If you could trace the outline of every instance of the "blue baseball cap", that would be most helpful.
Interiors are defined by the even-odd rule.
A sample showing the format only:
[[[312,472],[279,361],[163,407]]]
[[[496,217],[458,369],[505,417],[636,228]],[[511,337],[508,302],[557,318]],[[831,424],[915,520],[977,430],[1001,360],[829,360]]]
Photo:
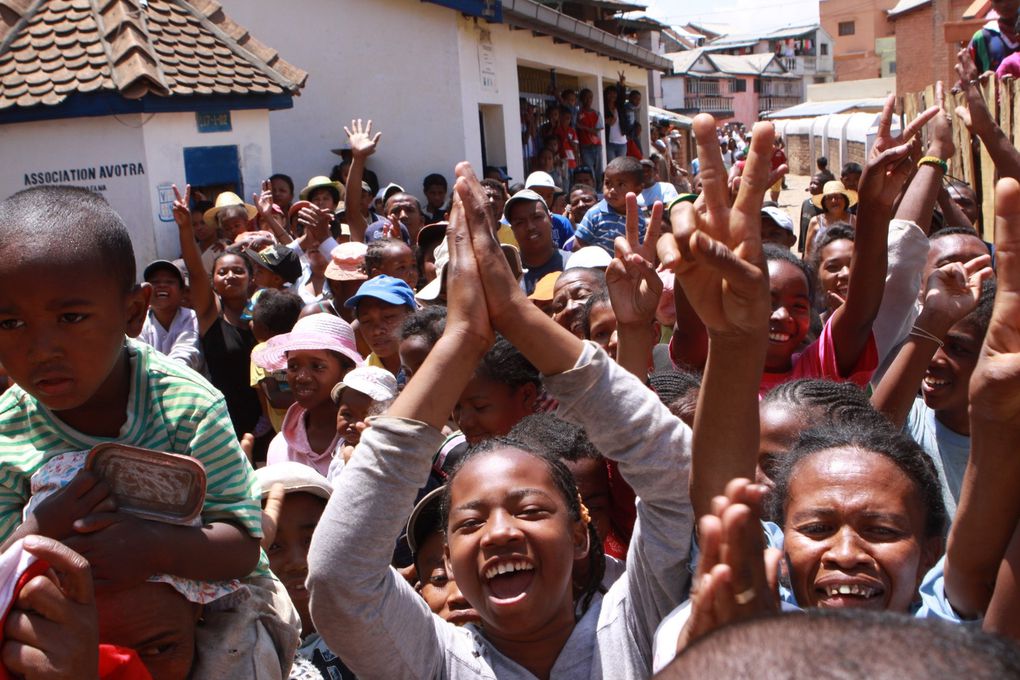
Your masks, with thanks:
[[[414,292],[404,280],[386,275],[379,275],[364,282],[359,289],[357,294],[348,299],[343,306],[350,308],[355,308],[363,298],[369,297],[381,300],[390,304],[408,306],[413,310],[417,309]]]

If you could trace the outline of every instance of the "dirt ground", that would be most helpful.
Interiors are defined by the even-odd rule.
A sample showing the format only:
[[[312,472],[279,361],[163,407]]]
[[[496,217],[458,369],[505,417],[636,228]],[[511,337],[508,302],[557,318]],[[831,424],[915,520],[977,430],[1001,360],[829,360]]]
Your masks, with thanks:
[[[786,178],[786,184],[788,188],[783,190],[780,195],[779,202],[780,207],[786,211],[793,220],[795,226],[795,230],[799,232],[800,218],[800,207],[803,202],[809,195],[806,190],[810,180],[810,176],[788,175]]]

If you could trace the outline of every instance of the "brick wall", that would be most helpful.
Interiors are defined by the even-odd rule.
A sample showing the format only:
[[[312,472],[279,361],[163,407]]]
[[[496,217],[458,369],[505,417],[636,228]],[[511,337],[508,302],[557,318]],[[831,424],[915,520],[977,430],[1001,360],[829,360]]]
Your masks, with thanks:
[[[959,20],[970,3],[966,0],[936,0],[939,4],[941,22],[936,22],[935,7],[929,5],[902,15],[895,20],[897,79],[897,96],[921,91],[941,78],[948,88],[957,80],[954,69],[956,61],[956,46],[945,43],[943,22]]]
[[[791,174],[798,175],[808,175],[814,172],[815,164],[810,152],[810,136],[806,134],[796,135],[786,135],[785,141],[786,143],[786,152]]]
[[[863,167],[865,163],[866,157],[865,153],[866,149],[865,144],[861,142],[847,141],[847,157],[845,162],[854,162],[859,164]]]
[[[827,140],[826,151],[826,155],[829,160],[830,168],[839,168],[843,163],[840,154],[840,139],[831,137]],[[834,172],[834,174],[839,174]]]
[[[834,63],[837,81],[845,81],[876,78],[881,76],[881,58],[872,51],[865,54],[836,57]]]

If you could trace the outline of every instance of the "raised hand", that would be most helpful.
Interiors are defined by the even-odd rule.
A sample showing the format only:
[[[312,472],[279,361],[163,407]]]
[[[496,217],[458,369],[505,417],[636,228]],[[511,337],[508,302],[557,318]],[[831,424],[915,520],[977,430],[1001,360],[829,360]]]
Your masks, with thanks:
[[[919,147],[919,140],[914,140],[903,144],[886,149],[877,155],[873,154],[866,163],[859,184],[858,192],[861,212],[875,208],[891,208],[916,167],[911,158],[911,152]]]
[[[957,52],[957,62],[954,69],[960,80],[959,86],[964,89],[982,76],[975,63],[969,47],[965,47]]]
[[[627,204],[625,236],[617,237],[614,244],[616,256],[607,269],[606,278],[611,304],[619,324],[650,324],[654,319],[662,292],[663,286],[654,266],[656,244],[660,236],[662,207],[661,201],[655,203],[648,225],[644,242],[640,242],[638,223],[638,208],[635,194],[629,192],[626,198]]]
[[[261,193],[257,193],[253,194],[253,202],[256,206],[260,216],[265,217],[273,215],[273,207],[274,207],[271,182],[267,179],[262,182]]]
[[[998,421],[1005,424],[1020,422],[1020,327],[1020,185],[1012,178],[1000,179],[996,187],[995,206],[996,211],[995,240],[998,278],[994,309],[977,364],[972,375],[970,386],[971,413],[980,413],[982,419]]]
[[[478,265],[480,278],[493,327],[505,335],[503,318],[505,313],[515,320],[514,303],[531,305],[513,276],[508,263],[494,236],[493,219],[486,194],[477,179],[470,164],[464,161],[456,166],[457,180],[455,186],[457,199],[460,203],[467,234]],[[450,279],[459,283],[459,279]],[[453,224],[451,213],[451,229]]]
[[[272,485],[262,512],[261,522],[263,535],[261,541],[261,546],[263,550],[268,550],[275,541],[280,516],[285,496],[285,489],[282,483],[277,483]]]
[[[890,94],[885,102],[879,122],[876,136],[871,153],[871,158],[875,158],[890,149],[903,145],[914,137],[939,111],[941,107],[933,105],[919,114],[897,134],[893,134],[891,130],[896,98],[894,94]]]
[[[321,243],[329,237],[329,229],[332,216],[328,210],[322,209],[310,204],[301,208],[298,212],[297,220],[307,234],[311,234],[314,240]]]
[[[744,479],[734,479],[726,486],[726,494],[713,499],[712,512],[699,519],[699,545],[701,551],[695,576],[691,615],[678,641],[679,652],[701,637],[727,624],[778,611],[779,605],[777,589],[780,552],[772,549],[765,550],[760,526],[761,504],[765,489]]]
[[[989,255],[983,255],[964,264],[958,263],[950,263],[934,270],[929,277],[923,303],[923,308],[917,322],[918,326],[940,338],[944,336],[952,326],[975,309],[980,298],[983,283],[994,276]]]
[[[349,128],[345,126],[344,130],[348,137],[352,153],[355,157],[366,158],[375,153],[379,141],[381,137],[381,132],[377,132],[374,136],[371,134],[372,122],[370,119],[364,125],[362,119],[351,120],[351,124]]]
[[[39,536],[27,536],[23,543],[23,549],[50,565],[52,575],[40,575],[30,579],[20,591],[4,622],[2,650],[2,661],[6,669],[27,680],[46,680],[72,677],[91,680],[99,677],[99,641],[98,620],[91,574],[88,562],[80,555],[55,540]]]
[[[935,156],[944,160],[951,158],[955,152],[955,144],[953,140],[953,132],[950,118],[946,109],[944,87],[942,80],[936,82],[935,97],[938,111],[931,121],[930,139],[927,151],[927,155]]]
[[[478,211],[487,216],[484,200],[479,200],[476,189],[481,189],[476,180],[473,187],[461,170],[463,163],[458,166],[453,201],[447,233],[450,255],[447,273],[450,281],[457,284],[448,286],[447,305],[448,311],[446,333],[456,332],[466,337],[475,339],[487,348],[494,342],[495,332],[490,321],[490,313],[480,271],[481,263],[474,250],[471,224],[479,219]],[[505,270],[509,271],[509,267],[498,248]],[[492,232],[488,230],[490,240]],[[470,176],[474,180],[473,171]]]
[[[762,253],[760,207],[767,189],[775,131],[770,123],[759,123],[754,126],[750,152],[735,202],[731,206],[727,175],[716,136],[716,121],[706,113],[695,117],[694,128],[700,161],[703,190],[699,204],[680,203],[670,213],[672,232],[663,235],[658,242],[658,253],[664,267],[673,269],[691,305],[711,336],[759,335],[764,339],[770,314],[767,271]]]
[[[172,185],[175,198],[173,206],[173,216],[180,230],[189,230],[193,229],[190,204],[191,204],[191,185],[187,183],[183,197],[176,185]]]

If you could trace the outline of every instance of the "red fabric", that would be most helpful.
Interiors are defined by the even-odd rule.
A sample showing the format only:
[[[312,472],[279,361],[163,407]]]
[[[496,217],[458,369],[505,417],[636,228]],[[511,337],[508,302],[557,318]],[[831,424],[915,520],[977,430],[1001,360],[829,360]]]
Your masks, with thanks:
[[[771,161],[771,168],[774,170],[778,168],[787,162],[787,157],[782,149],[776,149],[773,154]]]
[[[627,145],[627,156],[635,158],[639,160],[643,159],[643,155],[640,148],[634,140],[628,138]]]
[[[137,654],[135,650],[107,644],[99,644],[99,673],[101,680],[152,680],[151,676]]]
[[[611,502],[610,511],[611,529],[604,538],[604,550],[606,554],[621,560],[626,559],[626,554],[636,518],[636,495],[631,487],[623,478],[615,461],[607,461]]]
[[[134,650],[105,644],[99,644],[99,675],[102,680],[152,680],[151,676]],[[12,595],[11,601],[4,612],[3,617],[4,623],[21,591],[30,580],[47,572],[50,564],[41,559],[36,559],[19,577]],[[0,680],[14,680],[9,671],[0,663]],[[0,645],[4,639],[2,622],[0,622]]]
[[[599,113],[593,109],[587,110],[581,110],[578,115],[578,124],[593,129],[598,125],[599,119]],[[587,132],[579,128],[577,132],[580,144],[587,146],[601,146],[601,137],[599,133]]]

